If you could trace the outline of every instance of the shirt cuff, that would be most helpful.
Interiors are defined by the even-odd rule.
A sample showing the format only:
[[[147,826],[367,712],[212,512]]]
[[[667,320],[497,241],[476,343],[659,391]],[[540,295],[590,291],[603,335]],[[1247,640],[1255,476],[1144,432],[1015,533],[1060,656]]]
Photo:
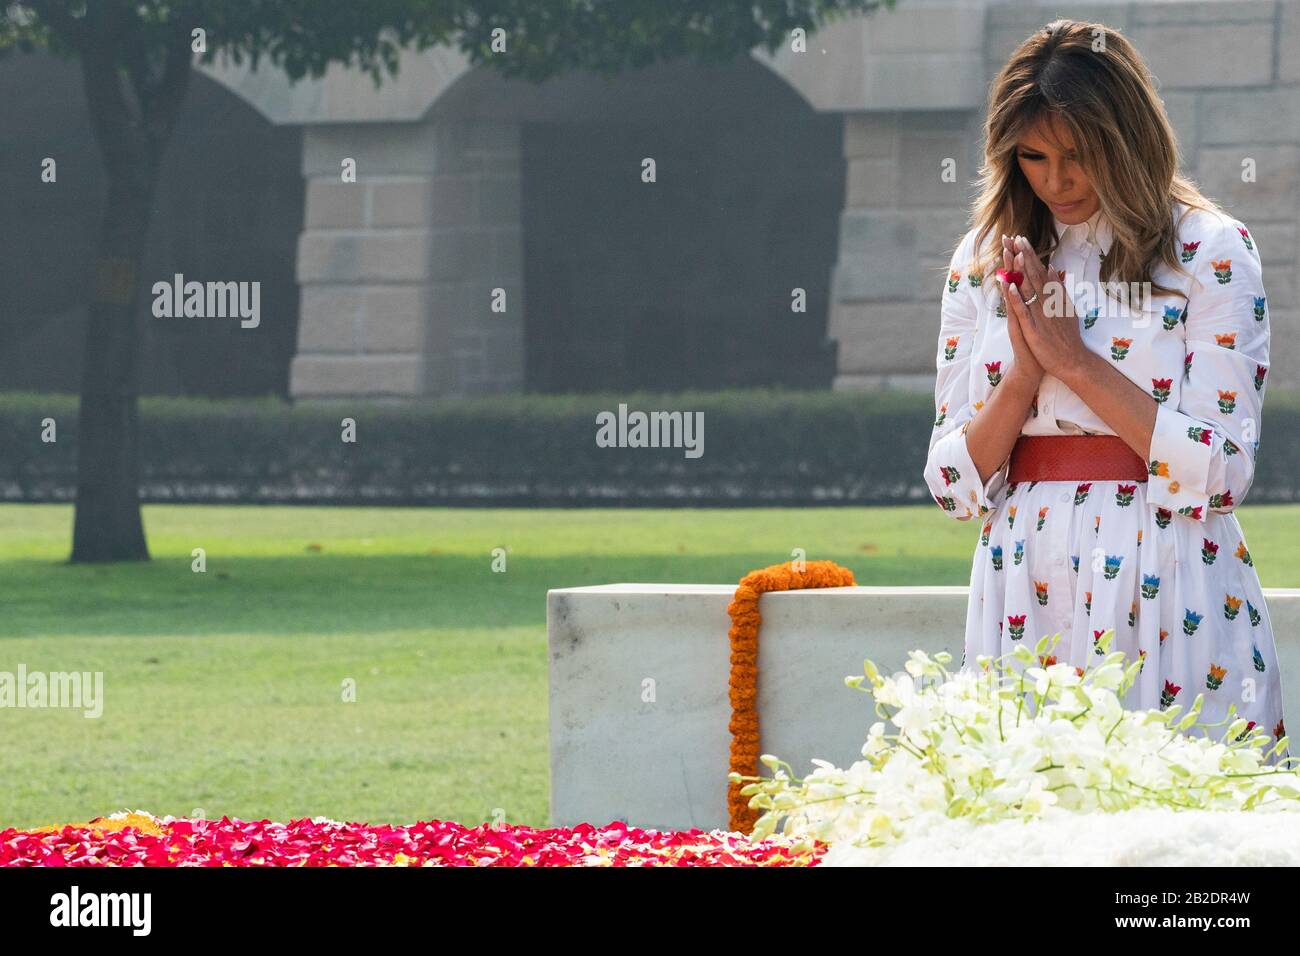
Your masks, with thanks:
[[[1202,522],[1207,521],[1209,509],[1208,479],[1213,455],[1214,429],[1203,422],[1166,405],[1157,405],[1157,414],[1150,447],[1148,502],[1151,506],[1162,507]]]
[[[968,520],[973,517],[980,517],[1000,506],[1005,498],[1009,459],[983,483],[979,481],[977,469],[970,455],[964,427],[954,430],[936,442],[930,454],[929,475],[935,478],[930,484],[939,506],[959,520]]]

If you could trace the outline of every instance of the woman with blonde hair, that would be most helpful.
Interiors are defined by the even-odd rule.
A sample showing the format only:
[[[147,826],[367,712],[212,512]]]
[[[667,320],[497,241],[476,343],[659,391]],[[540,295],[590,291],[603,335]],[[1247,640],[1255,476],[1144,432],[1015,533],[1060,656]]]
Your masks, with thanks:
[[[1235,512],[1252,483],[1269,361],[1270,326],[1258,244],[1243,223],[1227,214],[1178,171],[1176,139],[1143,59],[1125,37],[1101,24],[1057,19],[1017,47],[993,84],[979,194],[968,230],[952,257],[943,291],[937,357],[936,414],[924,479],[946,515],[983,525],[972,566],[963,667],[1059,633],[1050,661],[1085,668],[1106,651],[1097,639],[1113,628],[1116,648],[1143,665],[1123,704],[1130,708],[1189,708],[1199,692],[1206,696],[1200,722],[1227,731],[1229,707],[1250,723],[1236,736],[1267,735],[1266,752],[1285,735],[1282,693],[1273,631],[1256,570]]]

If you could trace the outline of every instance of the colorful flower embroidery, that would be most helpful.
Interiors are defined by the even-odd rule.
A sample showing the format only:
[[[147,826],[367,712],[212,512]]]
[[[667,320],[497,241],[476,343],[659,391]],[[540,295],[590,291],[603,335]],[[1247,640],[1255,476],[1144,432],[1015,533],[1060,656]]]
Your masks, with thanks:
[[[1160,706],[1162,710],[1166,709],[1174,703],[1177,694],[1181,691],[1181,687],[1172,683],[1171,681],[1165,680],[1163,689],[1161,693]]]

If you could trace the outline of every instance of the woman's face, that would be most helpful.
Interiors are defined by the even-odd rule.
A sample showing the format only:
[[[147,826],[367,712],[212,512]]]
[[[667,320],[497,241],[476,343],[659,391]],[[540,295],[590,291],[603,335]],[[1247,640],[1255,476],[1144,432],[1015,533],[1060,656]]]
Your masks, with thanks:
[[[1044,135],[1042,122],[1018,141],[1016,151],[1020,169],[1036,195],[1063,224],[1071,225],[1086,221],[1100,207],[1100,200],[1083,170],[1075,160],[1072,139],[1068,129],[1055,118],[1050,139]],[[1059,150],[1052,142],[1060,144]]]

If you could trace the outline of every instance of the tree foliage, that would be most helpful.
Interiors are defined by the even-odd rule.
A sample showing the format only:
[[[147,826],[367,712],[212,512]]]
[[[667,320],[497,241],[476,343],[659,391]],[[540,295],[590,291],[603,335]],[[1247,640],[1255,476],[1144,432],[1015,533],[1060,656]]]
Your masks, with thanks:
[[[198,59],[210,63],[220,57],[237,64],[269,61],[294,79],[321,76],[331,63],[347,63],[381,81],[384,73],[395,74],[401,50],[454,42],[475,65],[487,65],[509,76],[541,81],[573,70],[590,70],[606,76],[682,56],[704,63],[723,63],[760,46],[772,53],[799,27],[808,32],[848,14],[893,7],[893,0],[488,0],[23,0],[0,11],[0,47],[41,48],[74,56],[96,42],[110,38],[120,66],[137,71],[183,39],[187,47],[191,29],[204,29],[208,48]]]

